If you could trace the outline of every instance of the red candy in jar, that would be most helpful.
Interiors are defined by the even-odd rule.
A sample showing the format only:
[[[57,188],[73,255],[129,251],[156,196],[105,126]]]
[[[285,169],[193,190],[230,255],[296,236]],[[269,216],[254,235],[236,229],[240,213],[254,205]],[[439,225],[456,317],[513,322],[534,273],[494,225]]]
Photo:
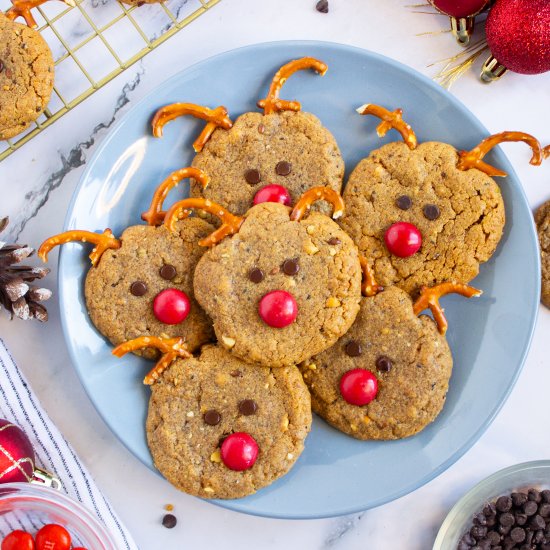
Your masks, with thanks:
[[[1,550],[35,550],[35,546],[33,538],[30,534],[24,531],[20,530],[15,530],[8,534],[3,540],[1,546],[0,545]]]
[[[70,550],[71,546],[71,537],[68,531],[60,525],[56,524],[48,524],[41,528],[37,533],[35,537],[36,550]]]

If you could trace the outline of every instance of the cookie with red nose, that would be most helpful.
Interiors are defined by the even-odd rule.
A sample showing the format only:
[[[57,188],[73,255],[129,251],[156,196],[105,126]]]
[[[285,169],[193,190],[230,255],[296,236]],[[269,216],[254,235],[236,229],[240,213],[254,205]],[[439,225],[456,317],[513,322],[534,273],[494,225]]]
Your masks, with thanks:
[[[156,468],[177,488],[190,494],[206,498],[240,498],[253,493],[287,473],[303,451],[305,439],[311,427],[311,405],[308,391],[296,367],[273,369],[248,364],[218,346],[204,346],[197,358],[176,359],[153,384],[146,427],[148,443]]]
[[[452,279],[466,284],[478,274],[480,264],[489,260],[501,238],[505,221],[505,210],[500,190],[493,176],[507,175],[481,160],[491,147],[502,141],[524,141],[533,148],[532,164],[541,164],[541,145],[531,136],[517,132],[506,132],[488,138],[470,152],[459,152],[452,145],[438,142],[428,142],[418,145],[412,129],[401,119],[401,110],[390,112],[375,105],[367,105],[357,110],[362,114],[373,114],[382,118],[378,135],[384,135],[392,126],[402,133],[405,142],[389,143],[374,151],[366,158],[360,161],[351,174],[343,195],[346,205],[346,212],[340,224],[354,240],[364,256],[368,258],[378,280],[382,286],[395,285],[414,295],[423,285],[432,285]]]

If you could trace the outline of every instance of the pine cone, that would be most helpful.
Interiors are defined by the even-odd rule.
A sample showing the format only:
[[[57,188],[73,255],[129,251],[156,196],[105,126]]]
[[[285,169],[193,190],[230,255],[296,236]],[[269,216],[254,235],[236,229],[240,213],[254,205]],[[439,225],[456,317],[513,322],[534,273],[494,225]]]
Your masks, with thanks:
[[[46,308],[40,303],[50,298],[52,293],[50,290],[28,284],[37,279],[41,279],[49,273],[49,268],[15,265],[29,257],[34,253],[34,249],[26,245],[10,244],[0,241],[0,305],[10,312],[13,320],[14,316],[24,320],[34,318],[42,322],[48,321],[48,314]],[[0,233],[8,226],[9,218],[0,218]]]

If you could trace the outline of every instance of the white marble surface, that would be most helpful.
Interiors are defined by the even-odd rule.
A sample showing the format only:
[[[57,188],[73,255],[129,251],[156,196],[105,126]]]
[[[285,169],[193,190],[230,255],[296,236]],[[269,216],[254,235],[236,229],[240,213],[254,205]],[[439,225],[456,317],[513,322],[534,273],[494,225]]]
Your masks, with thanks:
[[[9,321],[0,315],[0,333],[54,421],[76,448],[144,550],[203,548],[317,549],[326,548],[390,550],[398,549],[425,550],[431,547],[437,530],[450,507],[471,485],[497,469],[522,461],[549,457],[550,441],[547,419],[547,397],[550,384],[547,355],[550,312],[541,308],[534,341],[521,378],[494,423],[471,450],[445,473],[421,489],[386,506],[349,517],[311,521],[281,521],[239,515],[177,492],[130,455],[103,423],[89,401],[71,367],[61,331],[56,300],[49,301],[50,321],[45,325]],[[458,50],[448,35],[416,36],[420,32],[446,28],[446,18],[412,12],[409,0],[330,0],[331,13],[324,15],[314,11],[315,0],[223,0],[219,5],[103,89],[37,139],[0,164],[0,214],[12,217],[11,233],[20,240],[36,244],[61,229],[69,200],[86,163],[111,126],[137,101],[161,81],[194,62],[235,47],[265,41],[287,39],[319,39],[352,44],[385,54],[431,76],[430,62],[453,55]],[[471,72],[455,85],[453,92],[492,131],[517,128],[535,134],[545,143],[550,143],[550,74],[528,78],[510,74],[499,83],[484,87]],[[550,197],[550,164],[538,169],[528,166],[528,150],[519,144],[503,146],[517,172],[533,207]],[[160,524],[164,504],[173,502],[179,522],[174,530],[165,530]],[[47,282],[55,289],[55,266]]]

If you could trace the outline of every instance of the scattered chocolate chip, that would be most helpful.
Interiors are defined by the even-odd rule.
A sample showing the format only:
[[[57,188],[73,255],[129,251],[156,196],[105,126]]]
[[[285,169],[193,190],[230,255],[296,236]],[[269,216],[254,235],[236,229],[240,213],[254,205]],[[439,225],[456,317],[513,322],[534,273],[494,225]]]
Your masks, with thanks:
[[[251,185],[255,185],[261,182],[261,177],[260,172],[256,169],[247,169],[245,172],[244,176],[246,181]]]
[[[357,357],[361,355],[362,351],[361,345],[357,341],[353,340],[352,340],[346,344],[345,348],[345,352],[348,356],[353,357]]]
[[[300,268],[299,264],[298,259],[288,259],[283,262],[282,267],[282,271],[287,275],[291,276],[295,275],[299,272]]]
[[[206,424],[213,426],[218,425],[221,420],[221,415],[218,411],[214,410],[209,410],[204,413],[203,418]]]
[[[171,529],[175,527],[177,523],[177,518],[172,514],[165,514],[162,520],[162,525],[167,528]]]
[[[535,515],[538,509],[537,503],[533,501],[528,501],[524,504],[523,509],[524,513],[528,516],[532,516]]]
[[[243,415],[248,416],[255,414],[258,408],[257,403],[251,399],[247,399],[239,402],[238,407],[239,412]]]
[[[171,280],[175,277],[177,273],[176,268],[172,265],[168,264],[164,264],[161,268],[159,272],[160,276],[164,279],[167,280]]]
[[[147,290],[147,286],[144,282],[140,281],[136,281],[131,284],[130,289],[131,294],[137,297],[140,297],[146,294]]]
[[[282,176],[286,176],[290,174],[291,172],[292,167],[290,163],[286,161],[279,161],[275,167],[275,171],[278,175]]]
[[[325,14],[329,12],[329,7],[328,0],[319,0],[316,4],[316,10],[321,13]]]
[[[392,366],[392,362],[390,358],[386,356],[382,355],[377,358],[375,363],[377,370],[381,371],[382,372],[388,372],[391,370]]]
[[[496,508],[497,511],[502,512],[508,512],[512,507],[512,500],[510,497],[506,496],[502,496],[497,499],[495,504]]]
[[[400,209],[405,211],[411,208],[412,204],[412,199],[407,195],[402,195],[397,198],[395,202],[396,206]]]
[[[233,377],[242,377],[242,371],[238,370],[234,370],[230,372],[230,375]]]
[[[260,123],[258,126],[258,131],[261,135],[262,134],[265,132],[265,125]]]
[[[257,284],[263,281],[264,277],[264,274],[262,270],[258,268],[253,268],[249,271],[248,276],[249,280],[254,283]]]
[[[510,531],[510,537],[515,543],[520,543],[524,541],[526,537],[525,530],[520,527],[516,527]]]
[[[335,237],[331,237],[327,242],[329,245],[333,245],[332,246],[341,244],[341,240],[339,238]]]
[[[432,204],[428,204],[423,207],[423,213],[424,215],[427,219],[432,221],[437,219],[440,215],[440,210],[438,206]]]

